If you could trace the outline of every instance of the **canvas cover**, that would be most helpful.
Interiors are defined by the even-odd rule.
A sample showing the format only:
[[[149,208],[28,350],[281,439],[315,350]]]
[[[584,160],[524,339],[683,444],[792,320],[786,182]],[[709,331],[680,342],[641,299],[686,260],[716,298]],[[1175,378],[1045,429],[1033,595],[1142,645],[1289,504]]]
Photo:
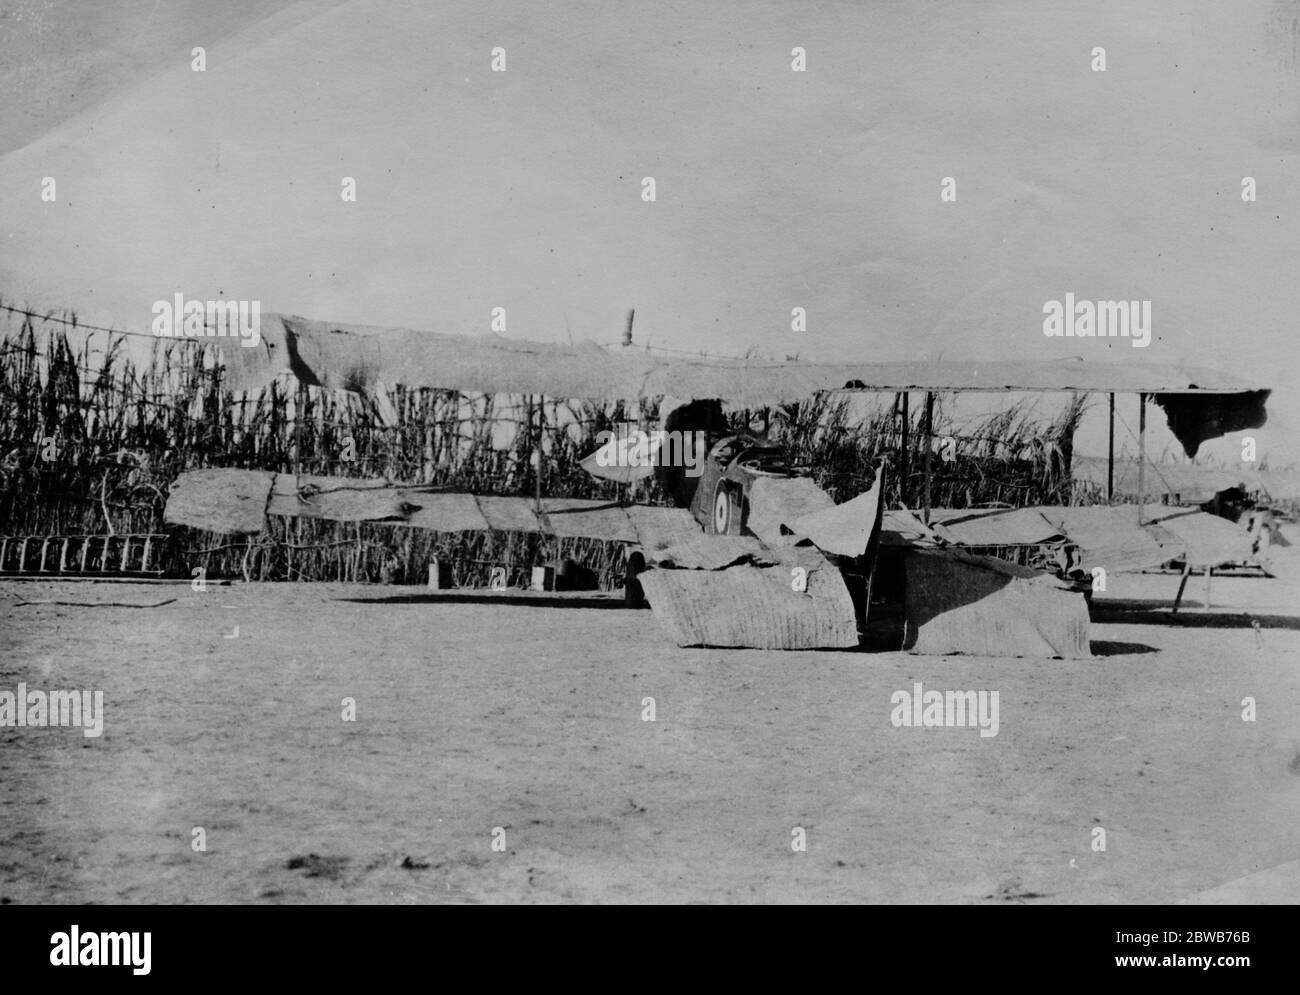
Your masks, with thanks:
[[[1148,509],[1147,518],[1153,528],[1160,528],[1170,533],[1183,548],[1183,558],[1186,564],[1195,568],[1247,562],[1252,559],[1252,538],[1244,528],[1224,518],[1197,510],[1165,507]]]
[[[978,509],[932,509],[930,526],[926,527],[914,513],[901,510],[885,511],[882,520],[882,542],[888,545],[962,548],[1060,543],[1077,547],[1080,567],[1086,572],[1101,566],[1108,574],[1148,570],[1181,558],[1196,566],[1250,561],[1250,539],[1242,528],[1227,520],[1195,509],[1149,504],[1144,507],[1140,525],[1137,505],[1043,506],[1000,510]]]
[[[1046,506],[1039,509],[1044,518],[1053,523],[1079,550],[1081,568],[1089,572],[1098,566],[1110,574],[1139,571],[1155,567],[1182,554],[1184,550],[1171,536],[1137,525],[1137,511],[1135,506],[1109,506],[1063,507]]]
[[[915,549],[908,551],[905,563],[905,630],[903,648],[918,654],[1080,659],[1090,658],[1088,607],[1083,596],[1045,574],[990,557],[974,556],[956,551]]]
[[[964,553],[961,547],[1068,541],[1079,547],[1083,569],[1140,570],[1183,556],[1194,568],[1250,560],[1250,536],[1228,521],[1194,510],[1148,505],[1139,526],[1136,506],[994,510],[934,509],[929,528],[907,510],[882,512],[880,473],[871,490],[837,507],[807,479],[756,482],[750,508],[765,537],[706,536],[686,509],[631,507],[596,501],[481,496],[394,485],[383,479],[335,478],[239,470],[197,470],[179,475],[164,512],[167,522],[223,533],[260,533],[268,514],[396,524],[439,531],[500,530],[601,538],[638,545],[654,569],[642,575],[642,587],[657,617],[680,644],[790,648],[855,645],[857,636],[855,607],[839,571],[826,555],[854,558],[867,553],[876,534],[909,548],[906,564],[906,647],[920,653],[1087,657],[1087,610],[1084,600],[1052,577],[996,559]],[[803,586],[794,583],[796,567],[803,571]]]
[[[182,472],[173,483],[164,514],[166,522],[226,534],[257,534],[264,529],[267,515],[392,524],[443,532],[499,530],[552,534],[564,537],[587,537],[661,547],[701,531],[688,510],[623,506],[607,502],[576,499],[543,499],[540,508],[532,498],[484,496],[393,484],[384,479],[341,478],[230,469],[213,469]]]
[[[881,500],[882,490],[882,469],[877,468],[873,485],[869,490],[842,504],[811,512],[783,525],[783,529],[797,536],[805,537],[820,549],[828,553],[853,558],[865,555],[881,526],[883,504]]]
[[[806,577],[807,589],[797,592],[792,584],[793,560],[766,567],[747,565],[715,570],[655,569],[641,575],[640,580],[655,617],[678,646],[741,647],[788,650],[853,647],[859,643],[854,604],[839,570],[814,551],[815,559],[809,559],[807,552],[796,554]]]
[[[276,475],[269,472],[232,469],[204,469],[183,473],[172,483],[164,513],[164,520],[170,524],[186,525],[221,534],[238,534],[259,533],[264,529],[269,500]]]
[[[809,477],[759,477],[752,482],[749,497],[749,512],[745,526],[763,542],[772,546],[786,544],[785,536],[792,531],[784,527],[814,512],[832,510],[835,506],[830,496]]]
[[[697,535],[646,557],[657,568],[640,575],[641,586],[657,620],[679,646],[714,646],[788,650],[850,647],[858,644],[857,609],[839,568],[826,553],[849,557],[864,555],[879,529],[880,472],[871,491],[837,507],[809,478],[759,478],[750,493],[750,527],[756,536]]]
[[[603,348],[592,343],[566,344],[323,322],[290,315],[264,315],[257,347],[222,346],[229,389],[255,392],[285,373],[305,384],[381,396],[393,384],[489,393],[538,394],[558,398],[625,400],[670,396],[679,401],[719,399],[735,409],[756,408],[805,399],[822,391],[1095,391],[1151,394],[1167,412],[1171,429],[1191,456],[1205,439],[1264,424],[1267,391],[1216,371],[1178,366],[1066,360],[1059,361],[836,363],[662,357],[644,350]]]

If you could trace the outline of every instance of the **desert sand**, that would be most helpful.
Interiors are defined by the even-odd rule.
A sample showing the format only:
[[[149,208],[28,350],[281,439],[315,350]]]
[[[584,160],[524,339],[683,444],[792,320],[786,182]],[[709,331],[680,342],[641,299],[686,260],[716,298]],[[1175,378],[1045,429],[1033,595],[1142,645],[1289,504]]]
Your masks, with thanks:
[[[1215,578],[1213,612],[1199,611],[1197,581],[1176,620],[1167,616],[1176,576],[1119,577],[1094,607],[1091,661],[925,657],[896,652],[776,652],[673,648],[651,614],[592,597],[436,596],[417,588],[334,585],[210,585],[0,581],[0,689],[102,689],[104,732],[88,739],[79,728],[0,728],[0,903],[248,903],[709,902],[1160,903],[1185,900],[1300,857],[1300,602],[1292,585],[1269,579]],[[1001,720],[996,738],[968,728],[894,728],[889,696],[919,680],[928,688],[998,690]],[[1257,721],[1242,721],[1244,697],[1256,699]],[[806,851],[791,849],[794,829],[804,829]],[[355,699],[355,721],[343,721],[344,698]],[[655,721],[643,721],[644,699],[654,698]],[[191,847],[201,826],[207,850]]]

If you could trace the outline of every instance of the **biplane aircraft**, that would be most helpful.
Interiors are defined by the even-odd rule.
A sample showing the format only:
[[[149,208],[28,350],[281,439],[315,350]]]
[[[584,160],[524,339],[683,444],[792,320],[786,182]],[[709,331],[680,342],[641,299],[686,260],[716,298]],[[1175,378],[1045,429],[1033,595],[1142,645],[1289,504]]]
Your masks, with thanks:
[[[165,511],[168,523],[230,533],[260,532],[267,514],[378,522],[449,532],[487,529],[615,539],[629,545],[626,598],[646,602],[677,645],[787,649],[857,647],[864,631],[879,563],[886,557],[904,565],[889,578],[904,607],[903,647],[917,652],[1078,658],[1089,656],[1087,603],[1079,582],[1103,571],[1139,569],[1182,558],[1190,569],[1240,557],[1247,538],[1226,522],[1196,510],[1146,505],[1140,488],[1136,505],[950,510],[930,508],[928,445],[922,509],[884,508],[885,461],[868,490],[837,505],[813,480],[809,468],[790,465],[781,449],[760,436],[731,434],[723,416],[726,409],[757,409],[833,392],[925,393],[928,413],[934,392],[1101,392],[1115,394],[1139,394],[1142,455],[1148,399],[1167,412],[1169,426],[1190,456],[1206,440],[1264,424],[1267,391],[1207,370],[1068,360],[1056,362],[814,363],[693,358],[667,359],[640,349],[558,344],[326,323],[293,316],[267,315],[256,347],[223,349],[227,389],[254,392],[285,376],[307,386],[369,394],[384,410],[387,384],[600,401],[661,398],[664,430],[690,447],[682,459],[640,458],[635,474],[654,473],[678,507],[667,508],[563,498],[479,496],[375,480],[216,469],[185,472],[173,484]],[[1068,550],[1051,570],[1037,569],[984,554],[1019,543]],[[599,476],[607,463],[628,480],[627,462],[592,453],[583,466]]]

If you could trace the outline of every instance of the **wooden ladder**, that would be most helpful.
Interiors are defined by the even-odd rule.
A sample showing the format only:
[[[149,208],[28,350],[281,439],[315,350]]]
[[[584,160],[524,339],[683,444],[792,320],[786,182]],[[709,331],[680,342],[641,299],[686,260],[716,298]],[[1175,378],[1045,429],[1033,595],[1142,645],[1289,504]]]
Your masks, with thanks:
[[[168,536],[157,532],[116,535],[43,536],[0,536],[0,574],[69,576],[124,575],[157,577],[165,573],[160,563]]]

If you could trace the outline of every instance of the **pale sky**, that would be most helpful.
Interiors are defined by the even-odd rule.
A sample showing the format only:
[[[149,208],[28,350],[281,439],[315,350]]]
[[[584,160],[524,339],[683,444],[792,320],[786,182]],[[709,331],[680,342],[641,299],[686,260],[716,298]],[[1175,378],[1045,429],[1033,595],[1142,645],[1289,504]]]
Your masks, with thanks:
[[[0,18],[0,295],[44,308],[73,307],[89,320],[146,330],[156,299],[260,299],[264,309],[327,319],[485,335],[493,307],[506,308],[509,336],[616,342],[628,307],[635,307],[638,344],[819,359],[1062,358],[1210,365],[1276,390],[1259,448],[1278,466],[1299,459],[1296,332],[1300,196],[1300,4],[1289,2],[649,3],[152,2],[60,3],[3,0]],[[1044,337],[1042,305],[1071,291],[1079,298],[1151,300],[1153,343]],[[1104,453],[1102,403],[1076,443],[1082,452]],[[1203,447],[1208,458],[1234,458],[1240,436]],[[791,308],[807,308],[808,331],[790,331]],[[206,72],[191,71],[192,47],[206,48]],[[342,178],[356,178],[357,202],[341,200]],[[957,201],[940,201],[941,180],[955,178]],[[506,72],[491,72],[492,48],[506,49]],[[40,200],[45,176],[57,180],[57,202]],[[806,49],[806,72],[790,71],[794,47]],[[1256,179],[1257,201],[1242,202],[1244,176]],[[1155,411],[1154,452],[1170,439]],[[655,178],[656,202],[641,200],[645,176]],[[1105,47],[1106,72],[1091,69],[1096,46]],[[1136,398],[1124,398],[1120,407],[1135,422]]]

